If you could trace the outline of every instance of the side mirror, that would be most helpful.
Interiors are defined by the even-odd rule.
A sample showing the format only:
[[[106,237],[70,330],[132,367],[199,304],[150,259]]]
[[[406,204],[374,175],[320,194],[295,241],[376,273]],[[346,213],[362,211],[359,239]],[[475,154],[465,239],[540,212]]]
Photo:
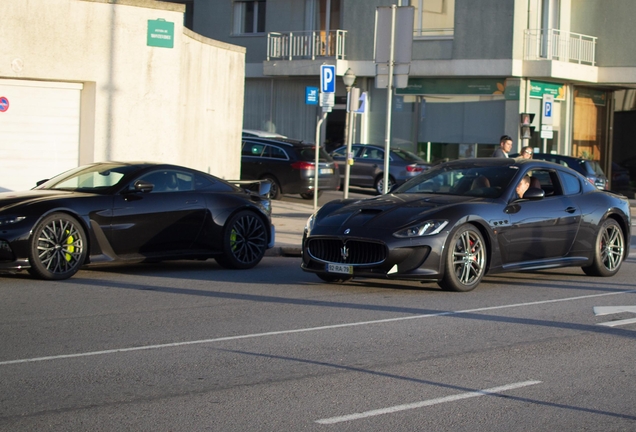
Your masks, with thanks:
[[[36,187],[41,185],[48,181],[50,179],[42,179],[44,180],[40,180],[36,182]]]
[[[523,199],[534,200],[539,200],[544,198],[545,194],[545,193],[542,189],[538,188],[534,188],[530,187],[525,193],[524,192]]]
[[[134,183],[134,191],[137,192],[147,193],[152,191],[154,188],[154,184],[151,183],[143,180],[139,180]]]

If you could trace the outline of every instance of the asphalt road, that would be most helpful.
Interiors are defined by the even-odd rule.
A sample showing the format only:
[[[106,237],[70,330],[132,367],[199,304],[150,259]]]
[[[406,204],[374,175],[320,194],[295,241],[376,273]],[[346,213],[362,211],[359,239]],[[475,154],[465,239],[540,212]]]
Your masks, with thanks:
[[[598,310],[604,313],[636,308],[636,257],[633,253],[615,278],[588,278],[577,268],[489,276],[471,293],[443,293],[435,284],[357,280],[344,285],[329,285],[299,269],[300,259],[266,257],[257,268],[247,271],[228,271],[213,262],[178,262],[83,270],[70,280],[59,282],[36,281],[23,274],[0,277],[0,431],[552,431],[557,430],[636,431],[636,344],[636,323],[621,322],[636,316],[628,311],[596,316],[593,307],[618,307]]]

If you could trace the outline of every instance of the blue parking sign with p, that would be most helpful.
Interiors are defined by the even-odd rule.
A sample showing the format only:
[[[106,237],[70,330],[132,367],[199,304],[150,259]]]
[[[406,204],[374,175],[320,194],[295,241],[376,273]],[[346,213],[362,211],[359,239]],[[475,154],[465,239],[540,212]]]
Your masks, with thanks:
[[[322,93],[335,93],[336,81],[336,71],[334,65],[321,65],[320,74],[320,88]]]

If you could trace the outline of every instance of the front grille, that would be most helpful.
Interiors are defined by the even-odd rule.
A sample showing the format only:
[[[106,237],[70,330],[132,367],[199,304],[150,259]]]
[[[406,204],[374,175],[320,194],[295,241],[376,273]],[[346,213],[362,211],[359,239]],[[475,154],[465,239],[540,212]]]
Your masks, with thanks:
[[[387,250],[384,244],[380,243],[355,240],[325,239],[310,239],[308,242],[307,251],[312,258],[325,262],[357,265],[368,264],[378,264],[383,262],[387,256]]]

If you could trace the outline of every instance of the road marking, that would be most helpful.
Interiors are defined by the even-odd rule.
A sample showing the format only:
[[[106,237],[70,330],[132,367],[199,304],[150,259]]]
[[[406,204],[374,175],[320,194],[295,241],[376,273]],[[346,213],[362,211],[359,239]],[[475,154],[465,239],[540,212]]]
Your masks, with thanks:
[[[632,293],[636,293],[636,290],[627,290],[608,293],[592,294],[590,295],[513,304],[478,308],[456,311],[451,311],[377,320],[330,325],[297,329],[276,331],[252,334],[231,336],[208,339],[142,346],[97,351],[22,359],[4,361],[0,362],[0,366],[25,363],[84,357],[148,350],[214,343],[219,342],[300,333],[377,324],[389,323],[410,320],[491,311],[530,306],[540,305],[602,297]]]
[[[597,306],[593,308],[594,314],[597,316],[614,314],[626,312],[631,313],[636,313],[636,306]],[[597,325],[609,327],[613,327],[635,323],[636,323],[636,318],[630,318],[632,319],[617,320],[606,322],[601,323],[597,323]]]
[[[450,396],[433,399],[407,404],[400,405],[358,413],[336,417],[317,420],[315,422],[321,424],[333,424],[362,419],[370,417],[393,413],[435,405],[448,402],[452,402],[464,399],[487,395],[495,394],[514,389],[535,385],[541,383],[541,381],[526,381],[488,389],[473,391]]]

